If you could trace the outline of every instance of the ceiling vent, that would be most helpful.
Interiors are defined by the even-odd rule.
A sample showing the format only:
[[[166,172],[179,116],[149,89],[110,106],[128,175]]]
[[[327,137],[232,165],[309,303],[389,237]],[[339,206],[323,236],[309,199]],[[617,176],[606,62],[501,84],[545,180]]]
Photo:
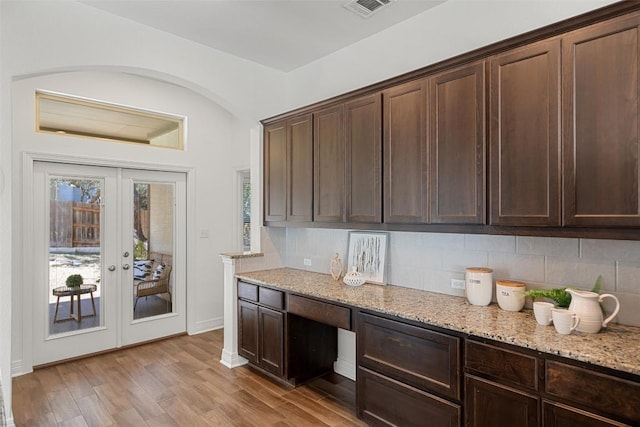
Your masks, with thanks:
[[[345,4],[344,7],[362,17],[367,18],[389,5],[393,0],[352,0]]]

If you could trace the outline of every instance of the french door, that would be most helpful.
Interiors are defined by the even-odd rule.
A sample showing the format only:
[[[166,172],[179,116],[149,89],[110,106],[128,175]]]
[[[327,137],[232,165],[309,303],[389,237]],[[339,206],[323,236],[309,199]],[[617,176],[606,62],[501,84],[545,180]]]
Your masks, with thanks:
[[[186,327],[186,176],[181,173],[55,163],[35,161],[33,167],[33,258],[29,262],[33,269],[24,275],[30,279],[33,320],[33,365],[40,365],[184,332]]]

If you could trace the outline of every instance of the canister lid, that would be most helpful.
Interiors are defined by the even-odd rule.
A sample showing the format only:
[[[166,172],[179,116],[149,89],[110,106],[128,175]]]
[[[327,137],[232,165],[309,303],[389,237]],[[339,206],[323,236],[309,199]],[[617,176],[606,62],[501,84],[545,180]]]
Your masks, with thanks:
[[[492,273],[493,271],[492,269],[483,267],[468,267],[470,268],[466,268],[467,273],[468,272],[481,273]]]
[[[526,284],[520,282],[508,280],[497,280],[495,285],[499,285],[509,287],[526,287]]]

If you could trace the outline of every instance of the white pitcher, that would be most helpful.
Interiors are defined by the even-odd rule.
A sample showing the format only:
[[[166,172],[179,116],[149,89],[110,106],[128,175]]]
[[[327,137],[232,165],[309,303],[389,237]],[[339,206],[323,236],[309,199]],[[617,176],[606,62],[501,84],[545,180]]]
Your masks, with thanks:
[[[607,323],[611,321],[618,313],[620,306],[618,299],[614,295],[608,294],[598,294],[594,292],[570,289],[565,290],[572,295],[571,304],[570,302],[569,310],[575,313],[580,319],[578,326],[576,327],[576,331],[591,333],[598,333],[602,327],[606,327]],[[603,312],[599,303],[606,298],[611,298],[615,301],[616,305],[614,312],[604,320]]]

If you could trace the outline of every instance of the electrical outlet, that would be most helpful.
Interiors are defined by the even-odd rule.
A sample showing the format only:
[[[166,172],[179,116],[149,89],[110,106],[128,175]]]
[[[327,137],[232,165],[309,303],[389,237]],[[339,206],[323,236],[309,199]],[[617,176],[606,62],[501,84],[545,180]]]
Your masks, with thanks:
[[[303,262],[305,266],[312,266],[312,262],[311,259],[305,258]]]
[[[451,279],[451,288],[456,289],[462,289],[464,290],[466,288],[465,281],[460,279]]]

